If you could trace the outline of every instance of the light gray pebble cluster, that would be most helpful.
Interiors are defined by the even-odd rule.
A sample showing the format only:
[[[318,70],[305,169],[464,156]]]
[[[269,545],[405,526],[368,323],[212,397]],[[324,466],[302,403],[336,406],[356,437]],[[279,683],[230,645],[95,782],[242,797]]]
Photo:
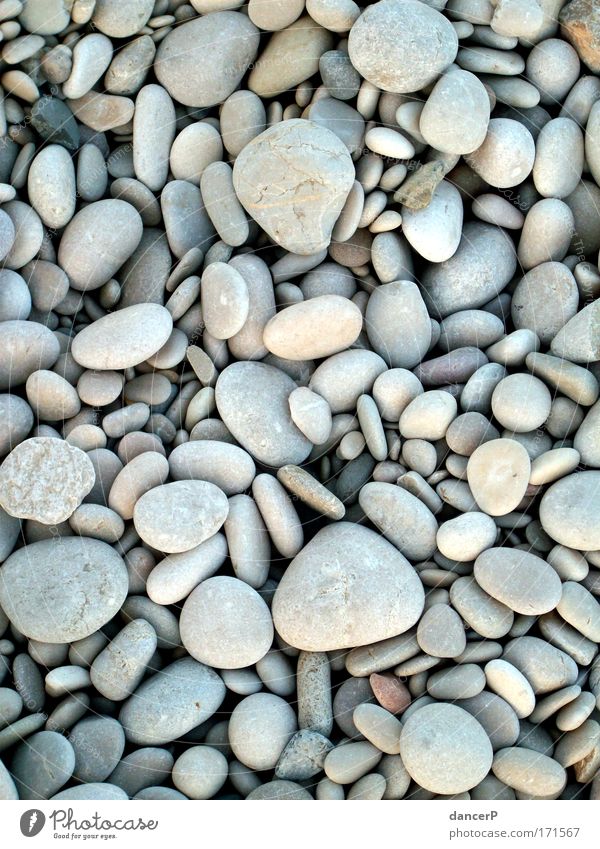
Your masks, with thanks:
[[[590,0],[384,0],[364,4],[343,0],[0,0],[0,726],[0,799],[349,799],[600,799],[600,273],[600,28],[598,6]]]

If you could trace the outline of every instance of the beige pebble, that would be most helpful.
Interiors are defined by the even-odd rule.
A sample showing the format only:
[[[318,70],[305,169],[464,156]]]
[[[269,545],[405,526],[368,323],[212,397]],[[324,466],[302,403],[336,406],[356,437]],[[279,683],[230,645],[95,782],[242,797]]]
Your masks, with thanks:
[[[536,701],[535,696],[530,684],[518,669],[505,661],[500,659],[495,659],[488,662],[485,667],[485,675],[488,687],[494,692],[506,700],[513,708],[519,718],[524,718],[529,716],[535,708]]]
[[[417,631],[417,640],[422,650],[432,657],[456,657],[464,651],[466,644],[466,638],[464,628],[461,620],[457,613],[447,604],[435,604],[424,613],[419,623]]]
[[[399,754],[400,748],[400,734],[402,726],[399,720],[391,713],[378,705],[363,703],[356,707],[353,714],[353,720],[357,728],[365,737],[371,743],[382,752],[389,754]]]
[[[560,601],[562,588],[561,582],[555,571],[541,558],[528,552],[504,548],[490,548],[481,554],[475,562],[474,575],[479,585],[489,594],[516,612],[528,615],[539,615],[554,609]]]
[[[268,350],[277,355],[292,360],[303,360],[328,357],[349,347],[357,338],[362,328],[363,319],[360,311],[351,300],[335,295],[323,295],[286,308],[273,317],[266,326],[264,332],[264,342]]]
[[[485,443],[477,448],[469,459],[467,469],[468,482],[474,497],[481,510],[493,516],[501,516],[509,513],[517,507],[524,495],[529,481],[531,464],[526,449],[515,440],[502,438]]]
[[[492,768],[494,775],[507,785],[518,791],[534,796],[551,796],[561,792],[565,785],[567,779],[565,771],[559,763],[547,756],[531,749],[521,748],[504,748],[495,754]]]
[[[237,334],[242,328],[248,316],[249,308],[248,288],[242,275],[231,266],[225,263],[217,262],[209,265],[202,275],[201,294],[204,321],[209,332],[218,339],[227,339]]]
[[[169,464],[165,457],[158,452],[152,451],[143,453],[134,458],[120,471],[116,475],[108,493],[108,506],[121,516],[125,520],[133,518],[135,504],[144,493],[165,482],[169,472]]]

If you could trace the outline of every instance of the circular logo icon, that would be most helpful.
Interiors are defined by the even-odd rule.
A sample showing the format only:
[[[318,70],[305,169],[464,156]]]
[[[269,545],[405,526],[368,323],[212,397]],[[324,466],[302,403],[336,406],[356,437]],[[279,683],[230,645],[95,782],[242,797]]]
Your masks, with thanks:
[[[45,824],[45,815],[40,809],[31,809],[24,812],[20,819],[20,828],[23,835],[27,837],[33,837],[39,834],[42,830]]]

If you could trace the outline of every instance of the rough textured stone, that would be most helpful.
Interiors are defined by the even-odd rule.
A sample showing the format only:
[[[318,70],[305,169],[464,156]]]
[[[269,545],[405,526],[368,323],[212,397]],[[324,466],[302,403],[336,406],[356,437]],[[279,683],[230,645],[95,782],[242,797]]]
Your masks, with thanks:
[[[600,73],[600,9],[594,0],[573,0],[562,8],[559,18],[562,33],[566,36],[573,45],[582,61],[595,73]]]
[[[351,28],[349,39],[349,52],[352,63],[365,79],[385,91],[410,92],[420,90],[436,79],[454,60],[458,46],[457,36],[449,22],[436,10],[413,0],[382,0],[367,8]]]
[[[5,460],[0,468],[0,504],[11,515],[21,518],[32,519],[47,525],[57,524],[69,518],[93,487],[95,478],[94,467],[85,452],[59,439],[43,437],[34,437],[19,444]]]
[[[233,172],[234,187],[240,201],[246,210],[277,244],[297,254],[315,254],[329,245],[332,230],[354,181],[354,168],[346,146],[335,134],[311,121],[293,119],[278,123],[255,138],[244,148],[236,160]]]

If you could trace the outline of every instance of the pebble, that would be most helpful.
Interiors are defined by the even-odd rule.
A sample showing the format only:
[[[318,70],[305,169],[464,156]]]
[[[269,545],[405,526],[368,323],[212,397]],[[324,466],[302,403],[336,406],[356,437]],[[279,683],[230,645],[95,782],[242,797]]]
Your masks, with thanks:
[[[78,363],[88,369],[109,371],[131,367],[144,361],[161,349],[168,339],[172,330],[172,318],[165,308],[157,304],[144,303],[127,307],[98,319],[80,331],[73,341],[72,348],[73,355]]]
[[[562,545],[578,550],[595,550],[600,548],[600,527],[596,510],[600,472],[591,470],[568,475],[559,480],[547,489],[540,504],[540,519],[543,528],[551,538]]]
[[[495,544],[497,531],[494,521],[484,513],[470,512],[445,522],[439,527],[436,537],[436,543],[439,550],[444,556],[459,562],[466,562],[474,560],[484,551]]]
[[[493,755],[490,741],[479,722],[456,705],[439,703],[426,705],[411,715],[404,723],[400,739],[400,755],[409,774],[420,786],[435,793],[448,794],[461,793],[474,787],[487,775],[492,763]]]
[[[534,797],[554,797],[562,791],[567,781],[565,770],[553,759],[545,755],[527,748],[513,747],[502,749],[495,754],[492,769],[495,776],[505,784],[516,790]]]
[[[175,135],[175,108],[169,95],[165,89],[157,85],[151,84],[141,88],[137,95],[133,123],[133,161],[136,177],[152,191],[159,191],[165,186],[168,174],[169,154]]]
[[[268,322],[264,330],[264,344],[271,353],[284,358],[299,361],[324,358],[350,347],[356,340],[361,332],[363,321],[362,313],[354,303],[346,298],[333,294],[318,296],[283,309]]]
[[[511,706],[519,718],[524,718],[530,716],[536,704],[535,694],[526,678],[512,665],[501,659],[495,659],[488,662],[485,667],[485,676],[488,687],[494,692],[506,700]]]
[[[271,645],[273,637],[273,625],[268,607],[255,590],[243,581],[227,576],[221,576],[205,579],[187,598],[181,614],[181,634],[183,644],[193,657],[208,665],[225,669],[234,669],[250,666],[265,656]]]
[[[510,608],[490,595],[470,576],[464,576],[455,581],[450,588],[450,600],[453,606],[467,624],[483,637],[487,639],[496,639],[506,635],[513,625],[514,615]]]
[[[563,585],[561,597],[557,605],[557,611],[563,619],[590,640],[597,643],[600,629],[600,606],[592,594],[577,582],[567,580]]]
[[[519,122],[505,118],[493,118],[489,121],[486,137],[482,145],[472,153],[465,156],[465,160],[476,173],[490,185],[501,189],[519,185],[533,170],[536,147],[530,132]]]
[[[94,470],[89,458],[79,449],[59,440],[45,437],[36,437],[20,443],[7,457],[0,468],[0,504],[11,515],[21,518],[33,519],[49,525],[64,521],[72,514],[92,488],[94,481]],[[63,486],[57,486],[56,473],[57,466],[61,468]]]
[[[359,779],[377,765],[381,758],[381,752],[370,743],[360,741],[345,743],[335,748],[328,754],[325,760],[324,769],[327,777],[339,784],[351,784]]]
[[[574,449],[578,451],[582,462],[589,466],[598,467],[600,464],[598,461],[597,440],[596,436],[598,427],[600,423],[599,415],[600,411],[600,404],[597,403],[592,406],[580,425],[577,430],[573,443]]]
[[[228,428],[241,445],[258,461],[268,466],[279,466],[304,462],[310,452],[311,444],[294,424],[289,411],[288,397],[297,386],[290,377],[278,368],[264,363],[238,362],[229,366],[220,374],[215,388],[217,409]]]
[[[119,722],[115,719],[100,716],[83,718],[70,730],[69,739],[75,752],[75,767],[73,775],[77,779],[86,783],[100,782],[109,777],[121,759],[125,745],[125,735]]]
[[[106,647],[94,659],[90,668],[91,683],[102,695],[113,701],[121,701],[133,693],[144,677],[147,667],[155,652],[157,643],[156,634],[153,627],[145,620],[139,619],[131,622],[122,629]]]
[[[127,577],[124,563],[115,550],[102,541],[81,537],[67,537],[34,542],[11,555],[3,565],[0,588],[1,603],[9,616],[26,636],[46,642],[68,642],[88,636],[112,618],[119,609],[127,594]],[[50,597],[52,601],[51,609],[46,602]]]
[[[258,693],[245,697],[233,710],[229,723],[229,741],[235,756],[243,764],[251,769],[261,771],[275,768],[283,752],[297,728],[295,713],[287,702],[274,694]]]
[[[365,316],[366,331],[373,348],[391,367],[411,368],[419,363],[429,348],[431,341],[431,325],[427,311],[417,285],[410,281],[401,280],[388,283],[377,287],[369,298]]]
[[[524,674],[536,694],[544,694],[575,683],[577,676],[577,666],[570,656],[539,638],[528,636],[522,636],[512,640],[504,648],[503,659],[511,663]]]
[[[418,254],[431,262],[440,263],[449,259],[456,253],[461,239],[463,216],[462,200],[458,191],[454,186],[446,181],[442,181],[433,193],[431,202],[423,209],[402,208],[402,230],[407,240]]]
[[[217,711],[225,695],[225,686],[216,672],[191,658],[185,657],[177,660],[143,682],[124,704],[119,715],[119,720],[123,726],[127,739],[131,742],[143,745],[162,745],[178,738],[208,719]]]
[[[333,36],[324,28],[317,26],[309,16],[303,16],[286,27],[276,32],[260,54],[248,78],[248,88],[262,98],[272,98],[304,82],[318,72],[320,56],[334,46]]]
[[[475,562],[474,575],[479,585],[490,595],[516,612],[528,615],[539,615],[555,608],[561,599],[561,582],[555,571],[544,560],[533,554],[501,548],[491,548],[481,554]]]
[[[533,170],[533,182],[541,197],[566,198],[575,190],[582,177],[584,157],[584,137],[577,123],[569,117],[558,117],[548,122],[542,129],[536,142],[536,154]]]
[[[20,799],[51,799],[71,778],[75,765],[75,755],[73,747],[69,741],[59,733],[51,731],[38,731],[17,747],[11,763],[11,773]]]
[[[389,637],[407,630],[414,624],[423,607],[423,593],[415,574],[401,554],[390,544],[367,529],[346,522],[320,530],[291,563],[276,591],[273,606],[273,620],[278,633],[290,644],[307,651],[327,651],[364,644]],[[310,598],[322,599],[316,611],[307,603]]]
[[[81,291],[97,289],[113,277],[118,270],[131,255],[137,246],[142,236],[142,222],[138,213],[131,204],[115,199],[110,199],[91,204],[81,210],[72,218],[64,232],[60,243],[58,257],[60,265],[67,274],[73,287]],[[94,231],[94,240],[86,239],[85,234]]]
[[[550,412],[552,399],[549,390],[542,381],[534,376],[525,374],[514,374],[503,378],[494,389],[491,400],[491,405],[494,416],[502,426],[513,432],[529,432],[535,430],[545,422]]]
[[[492,440],[479,446],[469,458],[467,466],[467,477],[473,496],[481,510],[492,516],[502,516],[508,514],[518,506],[526,491],[530,475],[531,464],[527,450],[514,439],[501,438]]]
[[[353,719],[356,726],[369,742],[382,752],[389,754],[399,754],[400,748],[400,735],[402,728],[401,722],[389,712],[376,704],[362,703],[355,708]]]
[[[205,481],[185,480],[164,484],[149,490],[138,499],[134,508],[133,517],[135,528],[142,539],[153,548],[169,553],[188,551],[214,535],[224,523],[228,512],[228,504],[225,494],[215,485]]]
[[[453,61],[457,54],[458,39],[452,26],[435,9],[417,4],[414,0],[404,3],[394,0],[384,0],[365,10],[351,28],[348,45],[350,58],[354,66],[366,80],[383,90],[401,93],[417,91],[435,80]]]
[[[359,495],[359,502],[365,514],[390,542],[394,544],[405,557],[417,561],[424,560],[431,556],[436,547],[437,522],[430,510],[416,497],[409,492],[392,484],[380,482],[371,482],[363,486]]]
[[[486,223],[470,222],[464,226],[462,239],[455,254],[445,262],[430,267],[425,270],[422,280],[425,302],[435,316],[444,317],[459,310],[476,308],[482,306],[502,290],[512,277],[516,269],[516,257],[514,247],[502,230]]]
[[[216,749],[208,746],[192,746],[184,751],[176,760],[172,769],[172,780],[176,787],[190,799],[204,800],[213,798],[225,782],[228,774],[228,763],[224,755]]]
[[[328,246],[333,227],[354,181],[354,167],[345,145],[329,130],[310,121],[292,119],[273,126],[252,140],[236,159],[233,172],[233,180],[236,193],[244,208],[275,242],[288,250],[301,255],[314,254]],[[305,157],[304,170],[291,169],[288,164],[299,156]],[[271,189],[263,187],[265,173],[269,173]]]
[[[519,282],[513,296],[511,304],[511,313],[516,329],[527,328],[535,332],[544,345],[548,345],[567,322],[574,317],[577,311],[579,296],[575,279],[566,266],[558,262],[543,262],[527,272]]]
[[[205,16],[186,22],[169,32],[159,46],[155,62],[155,69],[158,80],[175,100],[187,106],[200,107],[212,106],[223,101],[235,90],[257,53],[259,38],[258,30],[247,17],[232,11],[219,11],[210,17]]]
[[[459,698],[471,698],[482,692],[486,683],[486,678],[479,665],[466,663],[457,667],[430,674],[427,680],[427,690],[430,695],[438,699],[455,700]]]
[[[427,143],[437,150],[450,154],[469,154],[481,147],[486,136],[490,115],[490,104],[488,95],[484,86],[475,75],[466,70],[452,68],[451,72],[442,75],[435,84],[423,108],[419,123],[419,128]]]
[[[559,331],[551,342],[551,352],[555,355],[577,363],[587,364],[591,361],[595,361],[600,354],[598,343],[597,327],[600,314],[597,302],[593,302],[585,307],[568,321]]]
[[[133,518],[135,505],[142,495],[165,482],[169,472],[169,464],[163,456],[155,451],[144,451],[129,461],[124,468],[120,463],[110,482],[107,501],[109,507],[125,520]]]
[[[455,657],[461,654],[466,646],[466,638],[464,628],[461,620],[457,613],[449,606],[445,604],[435,604],[427,608],[419,622],[417,633],[417,642],[422,650],[431,657]]]
[[[326,755],[332,748],[332,743],[325,737],[317,732],[307,729],[302,729],[293,735],[283,751],[277,763],[275,770],[275,777],[286,780],[307,780],[322,771]]]

